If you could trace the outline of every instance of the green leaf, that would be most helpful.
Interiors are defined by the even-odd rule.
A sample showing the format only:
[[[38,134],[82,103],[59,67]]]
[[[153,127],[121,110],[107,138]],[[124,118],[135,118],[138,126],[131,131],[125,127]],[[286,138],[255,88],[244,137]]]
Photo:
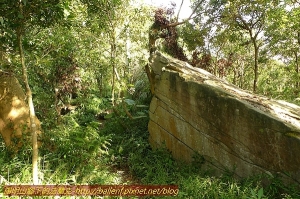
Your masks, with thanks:
[[[25,17],[23,15],[19,13],[18,16],[21,20],[22,19]]]
[[[261,188],[258,192],[258,197],[259,199],[262,198],[263,194],[263,188]]]
[[[142,112],[140,111],[136,113],[141,116],[147,115],[144,113],[146,112]]]
[[[113,114],[109,114],[104,116],[105,119],[109,119],[112,118]]]
[[[123,152],[123,148],[124,147],[120,146],[118,152],[121,153]]]
[[[251,191],[252,196],[256,196],[256,194],[254,190],[252,188]]]
[[[135,119],[146,118],[148,116],[137,116],[135,117],[132,118]]]
[[[84,144],[85,140],[79,137],[74,137],[75,140],[79,142],[83,142]]]
[[[136,105],[137,108],[148,108],[148,106],[146,105]]]
[[[124,101],[129,105],[134,105],[135,103],[135,101],[130,99],[125,99]]]

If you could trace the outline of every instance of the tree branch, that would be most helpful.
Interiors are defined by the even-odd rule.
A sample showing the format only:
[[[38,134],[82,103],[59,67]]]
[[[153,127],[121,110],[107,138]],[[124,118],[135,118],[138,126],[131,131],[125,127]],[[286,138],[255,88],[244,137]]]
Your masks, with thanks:
[[[240,27],[246,30],[251,31],[251,30],[248,24],[243,18],[240,14],[239,14],[235,16],[237,20],[238,18],[242,23],[242,24],[238,21],[236,21],[239,27]]]
[[[176,22],[178,22],[180,12],[183,4],[184,0],[182,0],[181,4],[178,11],[177,16]]]
[[[261,25],[259,26],[257,31],[255,35],[255,40],[257,38],[258,34],[262,31],[263,27],[263,24],[259,24]]]
[[[193,17],[192,17],[196,11],[197,9],[200,5],[201,4],[206,0],[201,0],[196,6],[192,12],[189,17],[181,22],[178,22],[178,21],[174,23],[169,24],[165,27],[172,27],[180,25],[185,23],[197,16],[197,15]]]

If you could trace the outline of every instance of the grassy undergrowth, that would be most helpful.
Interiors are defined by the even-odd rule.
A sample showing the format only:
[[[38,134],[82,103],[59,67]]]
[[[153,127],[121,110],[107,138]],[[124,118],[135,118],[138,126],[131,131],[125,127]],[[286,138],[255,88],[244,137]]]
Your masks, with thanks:
[[[118,115],[112,115],[108,121],[100,121],[94,116],[104,108],[106,102],[96,98],[91,100],[98,102],[88,106],[84,106],[72,113],[64,116],[60,124],[54,127],[45,127],[44,143],[40,151],[40,177],[43,184],[100,184],[104,185],[117,184],[171,184],[179,186],[179,195],[171,197],[158,197],[148,196],[143,198],[209,198],[236,199],[283,198],[300,198],[300,194],[292,187],[286,187],[276,178],[270,179],[269,185],[262,188],[261,182],[262,176],[258,176],[238,181],[228,174],[218,177],[213,176],[207,171],[201,170],[201,165],[204,160],[200,157],[195,157],[194,162],[190,164],[174,160],[169,151],[164,148],[152,150],[148,142],[149,135],[147,130],[148,118],[142,117],[133,120],[128,118],[120,108]],[[31,147],[25,147],[16,155],[10,154],[1,142],[0,151],[0,174],[3,178],[11,183],[23,184],[31,183]],[[146,110],[138,110],[130,109],[140,114]],[[118,198],[116,197],[104,197],[108,198]]]
[[[126,131],[118,131],[115,135],[118,139],[115,140],[114,146],[118,149],[122,148],[122,152],[116,153],[116,151],[112,154],[118,154],[118,164],[122,169],[122,166],[127,166],[132,175],[142,184],[175,184],[179,186],[179,194],[176,198],[214,198],[231,199],[250,198],[254,199],[263,198],[268,198],[272,199],[281,198],[300,198],[300,194],[292,187],[285,187],[278,178],[269,179],[269,185],[263,188],[261,184],[262,179],[268,176],[257,176],[237,181],[230,173],[217,177],[213,176],[209,170],[201,170],[201,166],[204,160],[200,157],[194,157],[193,163],[189,164],[174,160],[170,152],[164,148],[152,150],[148,142],[147,120],[141,122],[129,121],[125,122],[131,127]],[[107,124],[107,129],[114,129],[114,122]],[[175,197],[163,197],[166,198],[173,198]],[[148,198],[156,198],[154,197],[145,197]]]

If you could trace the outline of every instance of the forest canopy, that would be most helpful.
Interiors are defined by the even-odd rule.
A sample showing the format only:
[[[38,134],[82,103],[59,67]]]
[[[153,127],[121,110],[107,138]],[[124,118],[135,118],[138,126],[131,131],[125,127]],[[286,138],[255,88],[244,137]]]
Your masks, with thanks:
[[[88,1],[72,0],[61,2],[57,1],[45,2],[23,0],[25,1],[3,1],[0,8],[1,12],[0,20],[1,30],[1,69],[13,71],[18,74],[17,43],[18,34],[22,34],[23,39],[22,43],[26,52],[25,56],[30,64],[29,70],[33,70],[32,74],[46,83],[54,91],[56,87],[66,83],[59,71],[65,66],[67,73],[78,76],[80,72],[94,71],[92,79],[100,84],[103,80],[109,83],[105,85],[100,85],[101,91],[110,92],[109,96],[113,95],[111,89],[121,91],[133,84],[133,78],[137,77],[135,73],[139,74],[138,70],[143,70],[142,65],[147,62],[148,50],[148,32],[155,19],[155,12],[160,9],[165,18],[171,23],[184,21],[185,22],[174,27],[176,31],[176,45],[181,48],[191,64],[201,67],[218,76],[225,79],[242,88],[275,98],[285,99],[297,103],[299,86],[299,21],[299,1],[281,1],[277,3],[273,1],[202,1],[191,1],[193,13],[190,20],[178,19],[174,9],[181,6],[181,1],[170,3],[169,7],[154,8],[149,5],[131,1]],[[74,64],[78,66],[77,75],[70,67]],[[161,30],[161,34],[171,34],[170,30]],[[170,37],[165,36],[160,43],[166,42]],[[21,10],[15,6],[21,2],[23,5]],[[175,47],[167,49],[163,47],[161,50],[170,51]],[[160,46],[168,46],[164,44]],[[64,91],[68,93],[72,91]]]

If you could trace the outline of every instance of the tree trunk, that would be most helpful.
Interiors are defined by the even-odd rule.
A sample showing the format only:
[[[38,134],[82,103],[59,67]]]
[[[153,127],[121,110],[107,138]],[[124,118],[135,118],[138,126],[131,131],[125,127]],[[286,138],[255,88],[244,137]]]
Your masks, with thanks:
[[[239,62],[237,60],[237,66],[233,68],[234,75],[233,80],[233,84],[236,85],[237,85],[237,81],[238,73]]]
[[[112,101],[113,107],[115,103],[114,102],[115,98],[114,100],[115,90],[115,69],[116,65],[115,67],[116,50],[115,32],[115,31],[114,29],[111,36],[111,57],[112,73],[112,94],[111,92],[112,96]]]
[[[255,93],[257,89],[258,75],[258,59],[259,47],[258,47],[255,39],[253,39],[253,43],[254,47],[255,55],[254,72],[254,77],[253,92]]]
[[[97,76],[96,80],[97,80],[98,87],[100,96],[102,97],[103,95],[103,79],[102,72],[101,74]]]
[[[130,73],[130,56],[131,58],[130,51],[131,45],[130,34],[130,30],[128,27],[126,30],[126,47],[125,45],[126,49],[126,63],[123,75],[125,76],[123,77],[128,77],[128,75],[126,75]],[[129,81],[130,83],[130,80]]]
[[[241,61],[241,65],[240,63],[241,67],[239,69],[239,83],[238,83],[240,88],[243,89],[244,83],[244,68],[245,70],[244,63],[245,65],[244,61]]]
[[[32,136],[32,145],[33,149],[32,160],[32,170],[33,184],[35,185],[39,184],[38,179],[38,152],[37,133],[37,129],[35,121],[35,113],[31,90],[29,85],[27,73],[27,69],[25,64],[25,60],[23,48],[22,43],[22,35],[21,31],[18,31],[17,33],[19,50],[21,63],[22,67],[23,76],[23,80],[25,84],[26,89],[26,93],[28,101],[29,109],[30,120],[30,124]]]
[[[154,80],[155,82],[155,76],[154,72],[150,70],[149,64],[146,64],[145,67],[145,71],[147,75],[150,85],[150,90],[152,95],[156,94],[155,93],[155,87],[154,82],[155,84]]]
[[[298,54],[295,50],[294,55],[295,53],[295,63],[296,67],[295,70],[297,75],[296,78],[297,78],[296,81],[296,86],[295,84],[296,88],[299,88],[299,80],[298,79],[300,70],[299,67],[299,62],[298,58],[299,58]]]

